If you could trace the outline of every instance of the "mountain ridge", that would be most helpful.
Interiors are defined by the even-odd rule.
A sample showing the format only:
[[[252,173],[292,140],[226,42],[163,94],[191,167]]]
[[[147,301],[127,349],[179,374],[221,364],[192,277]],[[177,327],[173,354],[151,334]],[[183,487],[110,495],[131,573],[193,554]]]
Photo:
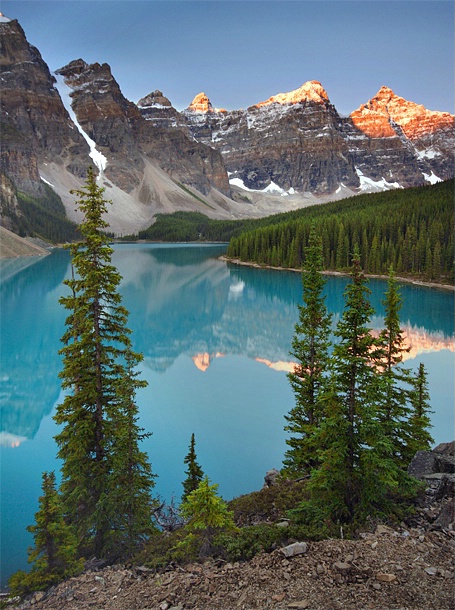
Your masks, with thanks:
[[[107,219],[114,233],[134,233],[149,226],[157,214],[181,210],[200,211],[214,218],[258,217],[364,192],[419,185],[449,178],[454,175],[455,117],[448,113],[432,111],[398,96],[385,86],[370,100],[346,117],[340,115],[319,80],[308,81],[293,91],[277,94],[246,109],[230,110],[214,108],[205,92],[198,94],[185,110],[178,112],[161,91],[156,89],[135,104],[125,98],[108,64],[90,64],[81,59],[72,61],[52,74],[38,50],[29,44],[19,22],[3,17],[0,21],[2,38],[1,79],[2,133],[1,185],[8,184],[32,197],[42,195],[45,182],[60,196],[70,220],[79,221],[70,191],[83,186],[87,166],[94,163],[99,167],[99,183],[106,188],[106,197],[113,201]],[[6,201],[11,202],[11,193],[2,189],[1,222],[16,230]]]

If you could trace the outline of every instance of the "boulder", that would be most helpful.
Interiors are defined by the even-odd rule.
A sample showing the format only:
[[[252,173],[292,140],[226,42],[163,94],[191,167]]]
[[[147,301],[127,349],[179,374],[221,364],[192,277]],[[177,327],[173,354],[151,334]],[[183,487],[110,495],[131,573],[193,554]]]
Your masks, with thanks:
[[[279,471],[274,468],[266,472],[266,474],[264,478],[264,487],[267,488],[277,485],[278,479],[280,475]]]
[[[286,558],[293,557],[299,555],[305,554],[307,551],[307,543],[303,542],[296,542],[280,549],[280,552],[284,554]]]

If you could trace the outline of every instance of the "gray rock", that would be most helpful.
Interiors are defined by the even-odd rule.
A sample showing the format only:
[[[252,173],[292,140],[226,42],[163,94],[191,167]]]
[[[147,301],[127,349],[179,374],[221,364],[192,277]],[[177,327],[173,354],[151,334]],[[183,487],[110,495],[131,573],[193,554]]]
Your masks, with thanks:
[[[442,443],[435,447],[433,451],[439,454],[443,454],[447,456],[455,456],[455,441],[451,441],[453,442],[446,443]]]
[[[281,552],[287,557],[292,557],[303,554],[307,552],[307,543],[303,542],[296,542],[280,549]]]
[[[348,574],[352,567],[350,563],[338,561],[334,563],[334,568],[339,572],[344,575]]]
[[[426,476],[438,472],[437,467],[437,457],[433,452],[429,451],[418,451],[415,455],[410,464],[408,468],[408,473],[412,476],[420,480],[421,480]]]
[[[277,482],[280,475],[279,471],[274,468],[266,472],[266,474],[264,478],[264,487],[271,487],[277,485]]]

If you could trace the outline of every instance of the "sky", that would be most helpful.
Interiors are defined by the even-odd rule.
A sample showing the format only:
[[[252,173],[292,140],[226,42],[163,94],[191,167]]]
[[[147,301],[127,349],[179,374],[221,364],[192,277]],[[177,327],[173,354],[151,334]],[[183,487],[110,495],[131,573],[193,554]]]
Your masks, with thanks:
[[[339,113],[347,115],[374,96],[384,84],[398,95],[431,109],[454,113],[454,3],[450,0],[227,0],[1,0],[1,12],[11,19],[18,19],[30,43],[38,48],[52,72],[79,57],[88,62],[108,63],[125,97],[134,102],[158,88],[179,111],[186,108],[197,93],[204,91],[216,108],[242,109],[266,99],[273,95],[297,89],[309,79],[321,82]]]

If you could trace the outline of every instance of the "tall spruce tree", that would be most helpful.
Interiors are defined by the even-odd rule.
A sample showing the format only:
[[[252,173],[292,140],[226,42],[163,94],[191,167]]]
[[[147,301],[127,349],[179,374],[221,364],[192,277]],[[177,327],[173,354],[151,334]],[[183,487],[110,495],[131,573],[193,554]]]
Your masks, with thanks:
[[[76,275],[64,282],[72,293],[60,299],[69,313],[66,321],[67,329],[62,339],[64,346],[61,350],[63,357],[62,388],[68,392],[62,404],[57,407],[55,420],[62,428],[55,438],[58,445],[58,456],[63,460],[61,492],[67,519],[74,526],[83,552],[101,557],[113,552],[113,546],[130,548],[149,527],[150,497],[153,480],[146,456],[138,447],[142,435],[137,425],[137,408],[134,401],[136,390],[145,385],[133,371],[143,357],[133,351],[127,322],[128,312],[121,304],[121,297],[117,289],[122,277],[111,263],[112,248],[104,231],[109,224],[103,219],[108,201],[103,198],[104,189],[98,187],[94,173],[90,167],[85,188],[75,191],[84,219],[79,229],[84,240],[69,247]]]
[[[71,527],[65,522],[60,498],[55,483],[55,474],[44,472],[42,476],[42,495],[39,499],[39,509],[35,516],[35,524],[26,528],[34,536],[34,547],[29,549],[28,561],[33,564],[29,574],[19,570],[10,579],[9,584],[12,592],[21,594],[46,588],[65,578],[75,575],[83,570],[83,561],[78,558],[77,539]]]
[[[331,316],[327,311],[323,291],[326,281],[321,272],[323,265],[321,238],[317,236],[314,226],[312,226],[309,239],[309,244],[306,250],[305,269],[302,273],[303,305],[299,305],[299,320],[295,326],[291,355],[298,361],[293,372],[287,374],[295,396],[295,405],[285,417],[287,424],[284,429],[292,434],[286,441],[289,448],[285,453],[284,466],[288,472],[296,475],[307,474],[317,462],[314,435],[324,416],[324,410],[322,397],[325,376],[327,372],[329,359],[328,351]]]
[[[329,388],[326,394],[326,415],[317,433],[316,439],[320,448],[318,456],[320,461],[318,468],[313,471],[309,484],[310,500],[301,507],[304,517],[328,523],[352,523],[388,509],[388,493],[396,488],[398,479],[397,467],[393,460],[391,443],[381,426],[377,410],[377,404],[382,391],[381,376],[377,374],[378,342],[373,336],[369,325],[373,310],[368,299],[370,291],[360,266],[359,253],[357,247],[354,252],[350,283],[345,292],[346,303],[342,318],[338,324],[335,334],[339,341],[334,346]]]
[[[413,379],[413,386],[411,392],[411,412],[408,421],[408,442],[403,455],[404,463],[408,465],[418,450],[429,450],[434,441],[429,430],[431,427],[431,423],[429,415],[431,413],[430,398],[428,390],[427,376],[424,364],[420,362],[418,370]]]
[[[197,489],[204,476],[203,470],[198,463],[195,448],[195,435],[192,433],[188,454],[184,457],[184,462],[188,467],[185,473],[187,477],[183,483],[183,490],[182,501],[185,501],[189,494]]]
[[[390,267],[387,290],[383,302],[385,309],[384,329],[380,334],[380,342],[382,350],[380,366],[383,384],[383,391],[382,400],[378,403],[381,407],[380,417],[384,432],[389,438],[393,446],[393,454],[396,462],[406,469],[408,464],[404,455],[406,445],[409,441],[409,433],[407,422],[410,411],[410,401],[409,388],[413,381],[411,370],[402,366],[403,356],[409,349],[406,345],[403,331],[400,325],[399,313],[402,306],[402,300],[393,269]]]

